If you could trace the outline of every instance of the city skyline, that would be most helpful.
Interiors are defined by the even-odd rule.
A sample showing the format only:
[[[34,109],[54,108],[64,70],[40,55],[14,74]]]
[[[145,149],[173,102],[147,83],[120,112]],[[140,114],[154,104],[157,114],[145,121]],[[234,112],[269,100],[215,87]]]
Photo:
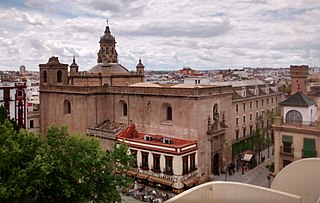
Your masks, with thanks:
[[[293,64],[307,64],[311,66],[320,66],[320,48],[319,32],[320,2],[313,0],[294,2],[287,0],[282,1],[265,0],[240,1],[236,3],[232,1],[215,2],[205,1],[198,2],[186,1],[147,1],[107,1],[99,0],[95,1],[77,0],[72,2],[56,0],[14,0],[1,2],[0,29],[0,42],[1,46],[0,65],[0,70],[18,70],[21,65],[25,65],[27,70],[38,70],[38,64],[47,62],[48,58],[52,56],[58,56],[61,62],[71,64],[74,54],[81,70],[88,70],[96,64],[99,47],[99,37],[102,36],[108,19],[110,28],[117,41],[117,48],[120,63],[133,70],[140,57],[148,70],[177,70],[185,66],[201,70],[252,67],[288,67]]]

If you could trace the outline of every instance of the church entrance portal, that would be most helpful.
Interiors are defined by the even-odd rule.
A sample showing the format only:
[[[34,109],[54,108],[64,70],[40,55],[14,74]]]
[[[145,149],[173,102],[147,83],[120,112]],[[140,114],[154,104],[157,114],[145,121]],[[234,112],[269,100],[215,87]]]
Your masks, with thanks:
[[[217,153],[215,153],[212,160],[212,174],[217,175],[219,175],[219,154]]]

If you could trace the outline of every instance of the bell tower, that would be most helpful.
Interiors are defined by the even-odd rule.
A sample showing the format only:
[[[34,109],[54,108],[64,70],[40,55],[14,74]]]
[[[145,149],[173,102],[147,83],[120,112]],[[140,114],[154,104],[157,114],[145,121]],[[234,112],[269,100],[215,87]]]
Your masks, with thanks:
[[[309,68],[308,65],[292,65],[290,66],[291,80],[291,95],[295,94],[297,92],[301,92],[306,95],[307,95],[307,80]]]
[[[73,62],[70,66],[70,76],[77,76],[78,74],[78,67],[79,67],[75,61],[75,56],[73,56]]]
[[[60,63],[58,57],[51,56],[46,64],[39,64],[40,70],[40,89],[45,86],[48,85],[68,85],[68,64],[64,64]]]
[[[98,53],[97,63],[101,63],[105,62],[112,63],[118,63],[118,56],[117,52],[115,48],[116,46],[116,42],[114,37],[111,33],[110,29],[108,25],[108,19],[107,21],[107,25],[103,36],[100,37],[100,42],[99,40],[100,45],[100,49]]]

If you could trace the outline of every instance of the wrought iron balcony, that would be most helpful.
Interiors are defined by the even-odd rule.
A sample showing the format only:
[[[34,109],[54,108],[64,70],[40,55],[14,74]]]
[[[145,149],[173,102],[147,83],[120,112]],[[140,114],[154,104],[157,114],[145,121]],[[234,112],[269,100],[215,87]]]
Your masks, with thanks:
[[[289,148],[285,148],[282,146],[280,146],[280,152],[282,155],[293,156],[294,154],[294,148],[293,147]]]

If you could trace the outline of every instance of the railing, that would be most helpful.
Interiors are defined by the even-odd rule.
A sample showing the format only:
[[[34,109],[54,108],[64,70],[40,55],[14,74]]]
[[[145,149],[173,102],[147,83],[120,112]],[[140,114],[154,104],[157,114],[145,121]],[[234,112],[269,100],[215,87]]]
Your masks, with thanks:
[[[285,148],[282,146],[280,146],[280,153],[284,155],[286,155],[293,156],[294,154],[294,148],[293,147],[289,148]]]
[[[232,93],[233,91],[231,86],[218,86],[198,88],[183,88],[163,87],[155,88],[147,87],[143,87],[121,86],[122,87],[116,86],[71,86],[67,85],[63,86],[55,85],[49,85],[51,86],[42,87],[40,91],[50,91],[69,92],[80,93],[84,94],[101,93],[121,93],[126,94],[155,95],[153,94],[161,95],[184,96],[194,96],[211,95],[225,93]]]
[[[306,150],[302,149],[302,157],[300,158],[306,158],[317,157],[317,151],[315,150]]]
[[[104,138],[116,140],[116,135],[115,133],[102,130],[92,128],[88,128],[86,132],[86,134],[90,136],[94,136],[102,138]]]

